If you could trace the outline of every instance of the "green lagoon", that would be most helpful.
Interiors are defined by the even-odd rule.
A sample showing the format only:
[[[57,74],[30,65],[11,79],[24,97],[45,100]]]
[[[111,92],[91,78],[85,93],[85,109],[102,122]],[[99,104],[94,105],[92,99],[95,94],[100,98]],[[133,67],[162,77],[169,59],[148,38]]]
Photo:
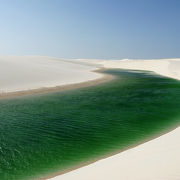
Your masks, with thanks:
[[[0,180],[23,180],[36,179],[72,168],[80,165],[126,149],[129,147],[134,146],[175,127],[180,124],[180,81],[160,76],[150,72],[140,71],[131,71],[112,69],[103,71],[116,77],[114,80],[94,86],[60,92],[26,96],[0,100]]]

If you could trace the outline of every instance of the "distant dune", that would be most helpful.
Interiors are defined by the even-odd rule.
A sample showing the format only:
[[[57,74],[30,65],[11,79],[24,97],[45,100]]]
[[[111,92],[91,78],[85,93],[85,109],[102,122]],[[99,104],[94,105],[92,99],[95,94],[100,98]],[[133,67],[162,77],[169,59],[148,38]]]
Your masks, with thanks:
[[[77,61],[84,62],[91,64],[95,64],[98,66],[100,66],[106,68],[119,68],[126,69],[139,70],[143,70],[152,71],[156,73],[161,75],[170,77],[176,79],[180,79],[180,58],[175,58],[177,59],[162,59],[144,60],[126,59],[122,60],[93,60],[95,59],[89,60],[79,60]]]

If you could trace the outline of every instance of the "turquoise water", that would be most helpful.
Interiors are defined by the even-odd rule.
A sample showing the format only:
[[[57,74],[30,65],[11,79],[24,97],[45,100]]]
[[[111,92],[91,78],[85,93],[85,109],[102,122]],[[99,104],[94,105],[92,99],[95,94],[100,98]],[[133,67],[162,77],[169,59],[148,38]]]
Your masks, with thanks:
[[[116,79],[106,83],[90,87],[56,93],[52,93],[41,95],[35,95],[4,100],[0,100],[0,180],[16,180],[37,179],[52,173],[60,172],[67,169],[112,153],[120,151],[145,140],[163,131],[165,131],[180,124],[180,82],[176,80],[155,75],[149,72],[137,71],[109,70],[104,72],[116,76]]]

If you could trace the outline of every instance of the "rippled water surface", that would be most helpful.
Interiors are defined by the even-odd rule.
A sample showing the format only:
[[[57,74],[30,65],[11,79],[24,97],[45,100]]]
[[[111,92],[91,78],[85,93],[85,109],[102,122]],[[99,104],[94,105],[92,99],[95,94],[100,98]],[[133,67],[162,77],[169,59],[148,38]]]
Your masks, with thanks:
[[[130,146],[141,142],[162,131],[166,131],[167,129],[180,124],[180,82],[176,80],[155,75],[147,72],[139,71],[108,70],[104,73],[112,74],[118,78],[110,82],[90,87],[56,93],[52,93],[41,95],[36,95],[11,99],[0,100],[0,180],[16,180],[37,179],[52,173],[60,172],[67,169],[106,155],[125,149]]]

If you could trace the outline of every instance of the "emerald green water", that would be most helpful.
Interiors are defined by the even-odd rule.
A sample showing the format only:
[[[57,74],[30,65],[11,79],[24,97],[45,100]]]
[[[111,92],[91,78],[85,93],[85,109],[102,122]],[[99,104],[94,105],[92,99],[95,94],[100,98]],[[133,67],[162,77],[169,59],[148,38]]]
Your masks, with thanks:
[[[56,93],[52,93],[41,95],[36,95],[11,99],[0,100],[0,180],[16,180],[37,179],[52,173],[60,172],[68,168],[80,165],[82,163],[105,156],[111,153],[118,152],[143,141],[163,131],[165,131],[180,124],[180,82],[176,80],[155,75],[147,72],[138,71],[108,70],[104,72],[116,76],[116,79],[106,83],[90,87]]]

